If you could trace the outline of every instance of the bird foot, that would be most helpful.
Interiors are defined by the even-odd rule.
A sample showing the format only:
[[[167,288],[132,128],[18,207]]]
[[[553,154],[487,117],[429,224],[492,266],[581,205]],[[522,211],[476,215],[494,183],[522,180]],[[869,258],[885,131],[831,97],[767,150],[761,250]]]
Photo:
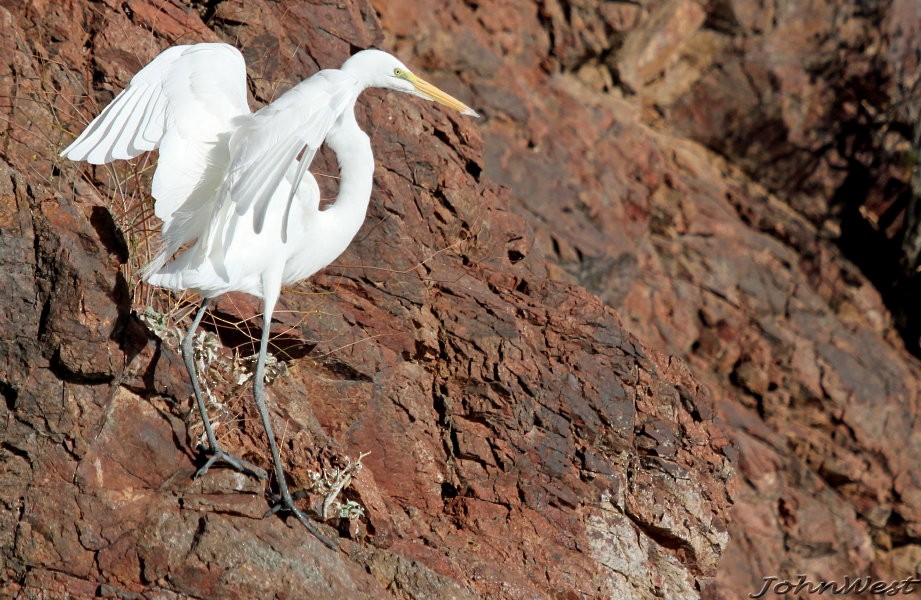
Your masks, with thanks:
[[[276,502],[265,514],[263,518],[276,514],[283,513],[289,513],[296,517],[305,528],[320,541],[329,548],[334,550],[338,550],[338,544],[320,533],[307,516],[294,505],[294,501],[290,494],[284,494],[279,498],[275,498]]]
[[[193,474],[193,479],[197,479],[203,475],[217,462],[221,462],[234,469],[248,475],[264,480],[268,478],[266,472],[259,467],[245,460],[218,448],[212,452],[206,463]]]

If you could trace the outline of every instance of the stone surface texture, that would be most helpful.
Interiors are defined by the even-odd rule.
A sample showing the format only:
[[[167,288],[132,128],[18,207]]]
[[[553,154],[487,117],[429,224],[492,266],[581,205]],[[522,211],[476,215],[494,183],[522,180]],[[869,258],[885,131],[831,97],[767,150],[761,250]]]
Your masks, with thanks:
[[[763,576],[905,578],[921,565],[921,316],[921,174],[919,169],[921,8],[917,0],[776,2],[750,0],[484,1],[359,0],[292,2],[268,0],[0,0],[0,397],[0,596],[15,598],[244,598],[735,599],[760,589]],[[371,90],[358,102],[357,117],[371,137],[378,166],[368,220],[347,253],[311,280],[285,291],[274,323],[273,353],[287,367],[267,388],[289,480],[339,551],[328,549],[293,520],[262,517],[270,502],[265,484],[219,468],[194,481],[201,428],[174,338],[187,325],[190,302],[138,284],[138,267],[152,250],[149,185],[156,154],[102,168],[63,161],[57,154],[145,63],[171,44],[221,40],[240,48],[247,60],[252,107],[259,107],[320,68],[336,67],[357,48],[383,47],[484,115],[476,121],[408,97]],[[267,469],[271,461],[241,366],[262,326],[255,299],[229,294],[205,321],[213,349],[208,378],[222,445]],[[330,473],[367,452],[340,500],[358,503],[364,515],[321,519],[316,473]],[[326,197],[335,198],[335,158],[323,152],[314,165]]]

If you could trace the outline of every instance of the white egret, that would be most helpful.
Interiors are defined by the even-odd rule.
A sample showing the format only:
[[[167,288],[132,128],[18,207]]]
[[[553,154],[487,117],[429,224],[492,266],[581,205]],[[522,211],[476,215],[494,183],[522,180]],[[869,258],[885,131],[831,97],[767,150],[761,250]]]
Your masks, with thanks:
[[[204,43],[167,48],[133,77],[130,83],[60,155],[99,165],[159,148],[159,159],[152,183],[155,213],[162,221],[163,248],[143,272],[148,282],[167,289],[195,291],[204,298],[182,343],[182,352],[208,439],[210,457],[194,476],[202,475],[217,461],[264,479],[265,471],[223,450],[216,440],[206,412],[192,354],[192,340],[211,299],[228,291],[240,291],[262,298],[264,320],[254,379],[254,397],[270,445],[279,495],[267,515],[279,511],[290,512],[327,545],[334,546],[316,530],[296,506],[287,486],[265,400],[264,373],[271,318],[282,286],[305,279],[329,264],[345,250],[364,220],[371,193],[374,164],[370,140],[355,121],[354,106],[362,91],[371,87],[391,89],[441,103],[468,115],[478,116],[471,108],[413,74],[400,60],[380,50],[364,50],[349,58],[339,70],[323,70],[299,84],[270,104],[252,113],[247,104],[245,63],[240,51],[226,44]],[[335,152],[341,173],[336,203],[321,211],[319,186],[307,169],[323,141]]]

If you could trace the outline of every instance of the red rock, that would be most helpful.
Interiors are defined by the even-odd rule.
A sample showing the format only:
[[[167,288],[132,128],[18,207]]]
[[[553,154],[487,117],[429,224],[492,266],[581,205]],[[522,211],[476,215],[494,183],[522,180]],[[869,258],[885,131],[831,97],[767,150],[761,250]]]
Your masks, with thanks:
[[[879,244],[911,249],[910,173],[892,167],[911,148],[902,124],[909,123],[917,45],[910,1],[862,11],[852,2],[779,7],[759,3],[505,4],[448,3],[439,12],[420,2],[305,4],[226,0],[187,10],[167,0],[39,3],[0,10],[9,34],[0,40],[0,96],[5,97],[0,154],[0,251],[4,340],[1,346],[0,595],[180,597],[652,598],[736,597],[788,567],[829,578],[860,572],[895,578],[911,574],[921,522],[916,421],[921,369],[893,329],[907,318],[870,263],[914,286],[910,260],[898,264]],[[193,482],[195,451],[188,383],[174,349],[157,342],[133,315],[144,299],[125,278],[128,242],[104,207],[115,189],[112,172],[61,162],[55,155],[143,63],[169,44],[219,39],[234,42],[247,57],[255,107],[320,67],[338,66],[354,46],[382,45],[487,115],[481,122],[462,119],[412,99],[373,92],[359,103],[358,117],[372,136],[378,166],[369,220],[346,255],[312,281],[287,291],[275,326],[277,355],[289,357],[290,374],[269,386],[285,464],[296,488],[308,486],[311,472],[371,450],[346,494],[366,509],[359,528],[336,522],[343,552],[329,553],[294,523],[258,518],[267,505],[259,484],[219,469]],[[218,430],[228,447],[267,467],[266,446],[250,402],[224,383],[217,390],[232,412]],[[214,322],[224,344],[244,350],[259,327],[252,298],[222,298]],[[334,174],[334,162],[322,156],[316,167]],[[876,232],[861,244],[861,222]],[[316,511],[315,493],[301,502]]]
[[[707,15],[702,6],[691,0],[670,0],[661,4],[638,26],[632,29],[627,35],[622,48],[618,53],[620,75],[624,83],[634,90],[640,90],[655,79],[661,77],[666,69],[676,58],[676,53],[703,24]]]

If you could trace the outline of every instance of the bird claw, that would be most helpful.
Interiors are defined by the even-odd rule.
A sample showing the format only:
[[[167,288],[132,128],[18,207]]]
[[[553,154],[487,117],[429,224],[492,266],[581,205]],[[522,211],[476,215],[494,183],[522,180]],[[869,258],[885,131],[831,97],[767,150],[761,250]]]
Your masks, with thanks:
[[[329,548],[333,550],[338,550],[338,544],[320,533],[317,529],[304,513],[294,506],[293,498],[289,495],[286,497],[276,498],[276,503],[262,516],[265,518],[278,513],[289,513],[296,517],[305,528],[320,541]]]
[[[259,467],[245,460],[227,452],[221,449],[216,449],[211,455],[204,465],[193,474],[193,479],[197,479],[206,473],[213,465],[219,461],[224,463],[230,467],[245,474],[250,475],[262,480],[268,480],[267,473]]]

